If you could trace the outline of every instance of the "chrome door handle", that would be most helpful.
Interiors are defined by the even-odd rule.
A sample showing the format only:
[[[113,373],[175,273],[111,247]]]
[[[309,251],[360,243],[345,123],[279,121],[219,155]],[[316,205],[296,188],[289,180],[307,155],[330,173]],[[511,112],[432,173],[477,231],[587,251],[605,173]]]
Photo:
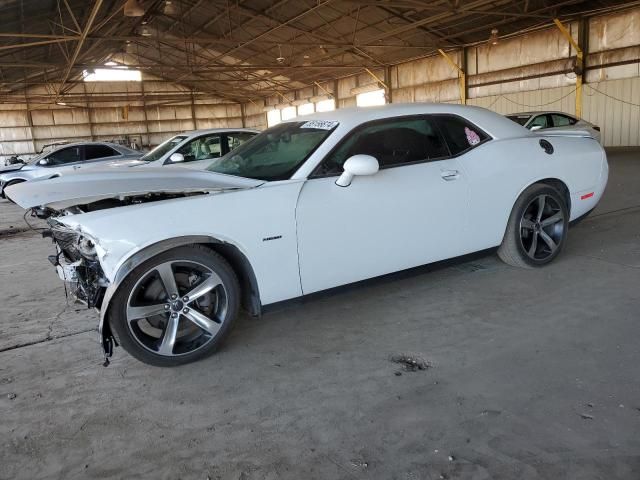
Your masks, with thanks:
[[[451,181],[456,180],[460,177],[460,172],[457,170],[445,170],[441,172],[441,177],[446,181]]]

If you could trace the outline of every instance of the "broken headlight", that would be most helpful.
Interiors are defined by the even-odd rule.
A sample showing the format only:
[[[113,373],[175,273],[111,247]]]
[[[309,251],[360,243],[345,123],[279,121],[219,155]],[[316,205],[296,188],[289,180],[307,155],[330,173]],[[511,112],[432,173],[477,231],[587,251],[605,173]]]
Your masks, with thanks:
[[[77,249],[80,254],[84,257],[90,259],[95,259],[97,256],[96,247],[95,243],[92,239],[87,236],[83,235],[79,235],[77,245]]]
[[[97,260],[96,244],[95,240],[89,236],[72,229],[51,217],[48,221],[51,228],[47,235],[52,237],[58,245],[68,260],[73,262],[84,258],[90,260]]]
[[[108,284],[101,269],[98,259],[95,240],[89,236],[65,225],[53,218],[48,218],[50,229],[42,233],[47,237],[52,237],[57,246],[57,254],[49,257],[50,262],[55,266],[61,279],[65,281],[67,293],[90,308],[100,305],[102,291]]]

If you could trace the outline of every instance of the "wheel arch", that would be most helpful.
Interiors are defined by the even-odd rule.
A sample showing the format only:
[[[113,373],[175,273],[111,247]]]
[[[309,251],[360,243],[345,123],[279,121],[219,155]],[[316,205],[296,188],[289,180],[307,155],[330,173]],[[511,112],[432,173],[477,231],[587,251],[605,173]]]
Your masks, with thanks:
[[[241,304],[252,316],[260,316],[262,312],[262,307],[257,279],[252,266],[245,254],[235,245],[210,236],[198,235],[190,235],[163,240],[149,245],[132,255],[118,268],[113,281],[106,290],[99,306],[100,311],[99,338],[105,351],[108,351],[112,336],[111,330],[107,320],[108,312],[111,305],[111,300],[121,284],[130,273],[142,263],[167,250],[183,246],[197,244],[209,248],[222,256],[227,260],[238,277],[241,288]]]
[[[553,177],[549,177],[547,178],[539,179],[531,181],[521,188],[513,200],[511,207],[507,213],[504,223],[503,234],[501,238],[501,242],[506,233],[510,216],[518,200],[524,192],[534,184],[544,184],[550,186],[560,192],[565,200],[570,218],[571,212],[571,198],[570,191],[566,183],[561,179]]]
[[[28,180],[23,178],[17,177],[19,178],[13,178],[7,181],[5,185],[2,188],[2,195],[9,200],[13,202],[7,195],[6,190],[9,187],[17,184],[26,182]]]
[[[556,189],[560,193],[561,193],[566,203],[567,209],[570,217],[571,213],[571,196],[569,188],[565,182],[557,178],[546,178],[537,181],[526,187],[527,188],[535,183],[540,183],[548,185]]]

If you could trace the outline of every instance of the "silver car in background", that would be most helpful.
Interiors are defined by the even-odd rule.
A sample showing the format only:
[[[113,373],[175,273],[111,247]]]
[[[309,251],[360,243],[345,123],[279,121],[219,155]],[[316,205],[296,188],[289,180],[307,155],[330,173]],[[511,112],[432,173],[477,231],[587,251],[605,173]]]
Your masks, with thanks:
[[[154,167],[177,165],[195,169],[204,169],[215,159],[223,156],[258,134],[260,130],[237,128],[220,128],[214,129],[198,130],[182,133],[168,139],[141,157],[138,162],[114,162],[112,163],[132,166],[144,163]]]
[[[537,112],[524,112],[505,115],[511,120],[519,124],[532,131],[543,130],[547,133],[551,134],[554,129],[566,131],[567,130],[577,130],[586,131],[601,144],[601,136],[600,127],[572,115],[563,112],[551,111],[539,111]]]
[[[35,179],[43,179],[54,178],[79,169],[101,166],[113,161],[130,161],[140,158],[142,153],[124,146],[108,142],[85,142],[66,144],[43,153],[25,163],[16,163],[0,168],[0,196],[4,198],[4,189],[8,186]]]

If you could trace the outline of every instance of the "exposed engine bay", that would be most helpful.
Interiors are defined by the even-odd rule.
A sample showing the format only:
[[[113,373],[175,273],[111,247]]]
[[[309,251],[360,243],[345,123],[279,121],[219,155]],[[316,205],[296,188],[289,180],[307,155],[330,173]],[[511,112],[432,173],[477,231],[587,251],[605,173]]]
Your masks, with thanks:
[[[49,260],[56,269],[59,276],[65,283],[67,294],[80,303],[86,304],[88,308],[100,307],[102,289],[108,286],[108,282],[104,277],[101,267],[97,259],[96,246],[92,240],[62,224],[52,217],[48,221],[50,228],[43,231],[43,237],[52,239],[56,246],[56,254],[48,256]]]
[[[202,193],[150,193],[143,195],[104,199],[81,205],[76,205],[60,210],[44,207],[38,207],[31,209],[34,215],[42,219],[46,219],[50,228],[42,232],[43,237],[52,239],[56,246],[56,254],[47,257],[57,270],[59,276],[65,283],[67,292],[75,301],[86,304],[88,308],[100,308],[103,292],[110,282],[105,278],[97,257],[96,246],[92,239],[58,221],[57,218],[69,215],[81,214],[100,210],[202,194]]]
[[[205,194],[205,192],[173,193],[155,192],[142,195],[121,196],[112,198],[101,199],[94,201],[67,207],[59,210],[49,207],[35,207],[31,209],[35,216],[42,219],[64,215],[78,214],[87,213],[100,210],[152,202]]]

